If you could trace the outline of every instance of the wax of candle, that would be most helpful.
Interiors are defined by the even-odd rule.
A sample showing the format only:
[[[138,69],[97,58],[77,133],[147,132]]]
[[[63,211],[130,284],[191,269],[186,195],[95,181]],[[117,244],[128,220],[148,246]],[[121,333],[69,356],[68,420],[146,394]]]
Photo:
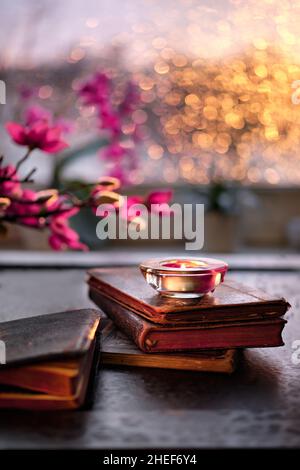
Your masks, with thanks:
[[[170,268],[183,269],[193,269],[197,268],[206,267],[208,266],[207,263],[199,261],[189,260],[170,260],[172,261],[162,262],[161,266]]]

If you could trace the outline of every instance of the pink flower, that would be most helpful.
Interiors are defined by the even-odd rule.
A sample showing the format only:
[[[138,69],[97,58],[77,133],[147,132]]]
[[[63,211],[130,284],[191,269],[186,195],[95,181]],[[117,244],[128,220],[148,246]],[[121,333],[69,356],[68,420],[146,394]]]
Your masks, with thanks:
[[[119,183],[118,179],[106,177],[106,183],[109,183],[104,186],[100,183],[93,188],[90,194],[89,202],[92,210],[97,216],[106,216],[114,210],[119,208],[122,197],[113,190],[119,187]],[[102,211],[99,212],[99,206],[101,206]]]
[[[162,190],[164,191],[157,190],[159,191],[154,191],[150,193],[147,197],[145,201],[145,203],[150,210],[151,208],[151,212],[163,215],[167,215],[171,213],[172,212],[169,206],[169,204],[173,197],[173,192],[170,190]],[[161,207],[156,207],[158,205]]]
[[[39,121],[41,121],[49,124],[52,120],[52,113],[48,110],[40,106],[36,105],[32,106],[30,106],[25,112],[25,120],[26,126],[30,126]]]
[[[36,121],[29,125],[23,126],[14,122],[8,122],[5,127],[15,143],[26,146],[32,150],[37,148],[47,153],[56,153],[68,147],[68,144],[61,139],[61,135],[62,131],[60,127],[56,126],[50,127],[46,122],[40,121]]]
[[[102,129],[109,130],[113,135],[117,136],[121,131],[121,124],[120,117],[115,113],[113,111],[108,105],[104,105],[106,106],[101,106],[99,110],[99,116],[101,120],[100,124],[100,128]]]
[[[21,191],[21,186],[19,182],[18,183],[18,178],[15,166],[11,165],[8,165],[0,169],[0,195],[3,196],[16,196],[20,195]]]
[[[101,151],[100,155],[105,159],[111,159],[117,160],[123,157],[127,154],[127,150],[117,141],[113,142],[102,151]]]
[[[79,95],[83,100],[84,104],[96,106],[99,119],[99,128],[108,132],[111,139],[106,148],[101,150],[100,156],[105,159],[116,163],[114,168],[109,174],[118,178],[124,183],[132,183],[134,175],[134,171],[137,167],[137,157],[134,151],[135,145],[144,137],[138,125],[134,123],[131,114],[137,106],[140,101],[140,95],[137,85],[130,80],[124,86],[118,82],[115,87],[113,80],[103,73],[97,73],[96,75],[84,83],[79,90]],[[129,123],[132,130],[126,133],[127,141],[124,142],[126,131]],[[123,96],[119,95],[124,88]]]
[[[72,121],[68,119],[62,118],[57,119],[54,121],[51,111],[38,105],[34,105],[29,107],[25,112],[25,120],[26,126],[30,126],[38,122],[42,122],[50,126],[54,126],[60,128],[63,134],[68,134],[73,131],[74,125]]]
[[[77,213],[78,213],[79,209],[77,208],[73,208],[63,213],[51,216],[51,220],[49,226],[51,233],[48,240],[50,245],[54,250],[59,251],[65,249],[70,248],[74,250],[78,250],[87,251],[88,247],[84,244],[80,242],[78,233],[74,230],[68,225],[68,219]]]
[[[111,98],[111,80],[105,73],[98,73],[83,84],[79,90],[79,96],[82,98],[85,105],[93,105],[97,107],[100,120],[100,128],[110,130],[115,134],[120,133],[120,120],[118,116],[114,111],[110,102]]]
[[[169,203],[171,200],[173,196],[173,191],[169,190],[158,190],[152,192],[148,195],[146,200],[148,205],[155,204],[160,204]]]
[[[131,113],[136,107],[139,103],[140,101],[140,95],[139,90],[136,84],[130,81],[129,81],[127,85],[127,88],[124,100],[123,101],[120,106],[120,112],[123,114],[127,115]]]
[[[26,189],[21,191],[21,193],[16,200],[12,200],[6,212],[7,215],[12,217],[19,218],[23,225],[27,225],[33,227],[40,227],[44,225],[44,220],[38,217],[41,211],[41,205],[37,201],[38,197],[36,192]]]
[[[127,221],[131,221],[133,220],[141,215],[139,209],[138,211],[138,207],[136,211],[130,211],[129,213],[129,209],[133,208],[136,205],[140,204],[144,204],[144,200],[143,197],[139,196],[130,196],[126,198],[126,203],[123,204],[120,210],[120,214],[122,218],[129,220]]]
[[[87,81],[80,87],[79,91],[79,95],[83,100],[85,105],[96,105],[103,104],[107,98],[109,94],[110,86],[110,80],[105,73],[96,73],[92,78]]]
[[[125,204],[121,207],[120,212],[121,216],[128,219],[128,220],[132,220],[136,217],[140,216],[138,207],[136,212],[134,209],[129,217],[128,212],[130,208],[134,208],[135,205],[143,204],[153,213],[164,216],[170,214],[171,210],[169,204],[173,196],[172,191],[154,191],[146,197],[138,196],[136,195],[128,197]],[[156,205],[160,205],[160,207],[155,207]]]

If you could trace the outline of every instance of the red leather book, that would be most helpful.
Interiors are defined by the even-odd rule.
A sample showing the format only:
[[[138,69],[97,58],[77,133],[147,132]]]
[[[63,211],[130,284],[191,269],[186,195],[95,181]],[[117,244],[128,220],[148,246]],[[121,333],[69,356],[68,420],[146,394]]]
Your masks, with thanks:
[[[283,342],[281,336],[282,330],[286,321],[281,318],[290,305],[283,299],[273,298],[263,293],[232,282],[224,284],[216,289],[215,293],[193,301],[164,298],[153,292],[136,269],[132,268],[110,269],[93,270],[89,272],[90,297],[114,322],[116,326],[132,339],[139,348],[146,352],[192,351],[204,349],[214,349],[256,347],[268,347],[281,346]]]
[[[235,349],[223,349],[213,350],[213,349],[194,352],[174,353],[167,353],[147,354],[142,351],[124,334],[117,328],[111,320],[106,317],[101,317],[101,364],[110,366],[142,367],[167,369],[188,370],[201,372],[222,373],[230,374],[234,372],[240,359],[239,351]]]
[[[158,325],[151,322],[136,314],[120,304],[91,288],[90,291],[90,297],[113,321],[117,328],[124,332],[142,351],[147,352],[195,351],[209,349],[214,349],[256,347],[272,347],[284,345],[281,335],[286,320],[279,318],[270,320],[235,322],[229,322],[222,324],[216,322],[212,323],[203,323],[198,325],[188,326],[174,326]]]

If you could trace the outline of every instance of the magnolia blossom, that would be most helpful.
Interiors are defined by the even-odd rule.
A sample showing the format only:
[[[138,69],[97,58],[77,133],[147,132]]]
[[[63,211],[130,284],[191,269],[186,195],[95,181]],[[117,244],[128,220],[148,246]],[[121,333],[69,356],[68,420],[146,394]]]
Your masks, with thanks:
[[[80,87],[79,92],[80,97],[81,97],[86,105],[100,105],[104,104],[108,97],[110,90],[111,81],[108,76],[104,73],[96,73],[92,78],[88,80]]]
[[[21,191],[21,186],[16,176],[17,171],[15,166],[13,165],[8,165],[1,168],[0,166],[0,196],[16,196],[20,195]]]
[[[98,128],[109,141],[101,152],[101,157],[109,161],[112,167],[109,176],[101,178],[93,185],[81,185],[86,190],[78,193],[86,195],[80,199],[76,192],[53,190],[36,191],[24,187],[24,183],[33,183],[32,175],[36,169],[31,170],[24,178],[20,176],[20,168],[29,157],[32,150],[38,149],[51,154],[59,152],[68,146],[61,136],[72,130],[72,123],[64,118],[54,119],[51,112],[38,105],[30,106],[24,114],[24,124],[9,121],[5,126],[12,139],[16,144],[27,147],[25,154],[16,165],[1,166],[4,158],[0,157],[0,223],[1,227],[7,223],[14,223],[38,229],[49,230],[49,243],[53,250],[88,250],[87,246],[80,241],[79,235],[70,225],[70,219],[83,208],[88,208],[95,212],[99,204],[106,204],[118,210],[128,220],[128,210],[136,204],[142,204],[162,215],[168,214],[168,204],[172,196],[172,191],[154,191],[148,197],[130,196],[124,204],[124,198],[116,192],[121,183],[131,183],[137,167],[137,157],[134,146],[142,139],[142,132],[134,117],[133,113],[140,101],[138,87],[131,81],[116,86],[111,78],[104,73],[98,73],[82,85],[79,92],[84,104],[95,106],[99,120]],[[24,89],[24,99],[30,99],[30,92]],[[163,208],[157,209],[155,204],[163,204]],[[137,219],[137,214],[129,220]]]
[[[68,145],[61,137],[63,133],[69,132],[71,128],[70,123],[66,120],[59,120],[55,121],[51,112],[43,107],[36,105],[32,105],[25,110],[24,115],[24,125],[13,122],[8,122],[6,125],[6,129],[15,143],[26,146],[31,150],[38,148],[47,153],[56,153],[68,147]]]
[[[99,119],[99,129],[107,132],[111,138],[106,147],[99,152],[100,156],[111,163],[113,160],[114,166],[109,175],[117,176],[123,182],[130,182],[130,178],[128,174],[137,167],[137,159],[135,153],[135,147],[137,143],[141,141],[142,134],[139,130],[139,125],[133,120],[133,113],[140,101],[140,95],[137,85],[130,81],[124,84],[123,89],[123,97],[120,98],[120,90],[116,88],[113,80],[104,73],[97,73],[80,87],[79,94],[85,105],[95,105]],[[127,135],[123,129],[128,129],[128,125],[131,130]],[[130,140],[130,149],[127,145],[127,142],[123,142]]]
[[[61,137],[62,131],[61,127],[57,126],[50,127],[47,122],[39,120],[30,124],[23,126],[14,122],[8,122],[5,126],[13,141],[19,145],[26,146],[31,150],[39,149],[47,153],[56,153],[68,147],[67,143],[63,141]]]
[[[37,200],[38,198],[37,193],[29,189],[21,190],[19,197],[11,201],[11,203],[7,209],[6,213],[8,216],[12,216],[19,219],[22,224],[24,225],[41,228],[44,224],[44,220],[37,217],[41,212],[41,206]]]
[[[80,242],[78,233],[74,230],[68,226],[69,218],[73,216],[79,212],[79,208],[73,208],[61,214],[51,216],[49,227],[51,233],[48,240],[50,245],[53,249],[57,251],[69,248],[74,250],[78,250],[87,251],[88,247],[84,244]]]
[[[52,122],[52,113],[48,110],[40,106],[36,105],[27,108],[24,114],[26,126],[30,126],[37,122],[44,122],[48,124]]]
[[[137,106],[140,102],[140,95],[138,87],[135,83],[129,81],[127,85],[127,87],[124,99],[121,103],[120,106],[120,110],[121,114],[129,115],[127,114],[129,114],[136,109]]]
[[[128,220],[133,220],[141,215],[139,209],[135,210],[131,210],[129,215],[129,209],[134,209],[134,206],[141,204],[147,207],[148,210],[152,212],[162,216],[170,214],[171,210],[169,204],[173,196],[173,192],[168,190],[159,190],[157,191],[151,192],[148,196],[144,197],[136,195],[127,197],[125,204],[121,208],[120,212],[122,217]]]
[[[79,211],[79,207],[76,207],[71,199],[66,196],[60,196],[56,190],[50,190],[37,192],[27,188],[23,188],[21,180],[16,167],[12,165],[8,165],[3,167],[0,166],[0,221],[15,223],[39,229],[48,228],[50,232],[49,243],[53,249],[58,250],[69,248],[75,250],[87,250],[86,245],[82,244],[79,239],[79,234],[69,227],[69,219]]]
[[[100,152],[100,156],[106,159],[111,158],[114,160],[117,160],[125,156],[128,152],[126,148],[118,141],[113,141],[111,144],[106,147]]]
[[[162,215],[166,215],[170,213],[170,209],[169,204],[173,197],[173,191],[171,190],[157,190],[159,191],[154,191],[149,194],[146,198],[145,201],[145,205],[153,211],[162,214]],[[158,209],[157,205],[161,206]]]
[[[99,114],[100,122],[100,129],[107,130],[115,137],[119,135],[121,131],[121,120],[117,113],[107,104],[101,106],[98,113]]]
[[[81,250],[85,251],[89,248],[84,244],[80,242],[78,233],[69,226],[69,219],[71,218],[79,212],[80,208],[72,205],[72,203],[67,196],[61,196],[57,193],[53,192],[53,197],[51,197],[45,201],[44,210],[48,217],[47,223],[50,233],[48,240],[51,247],[57,251],[69,248],[75,250]]]

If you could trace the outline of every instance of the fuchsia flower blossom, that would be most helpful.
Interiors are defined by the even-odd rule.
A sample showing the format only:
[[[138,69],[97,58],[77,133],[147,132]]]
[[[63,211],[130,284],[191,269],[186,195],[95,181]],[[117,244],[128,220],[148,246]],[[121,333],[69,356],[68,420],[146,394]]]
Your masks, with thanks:
[[[104,182],[105,180],[105,185],[100,181],[98,185],[93,188],[90,194],[90,205],[93,211],[97,215],[101,215],[97,212],[99,205],[107,207],[102,216],[106,216],[114,209],[118,209],[123,198],[119,194],[114,191],[119,187],[120,183],[116,178],[105,177]]]
[[[58,215],[52,215],[49,227],[52,234],[49,237],[49,243],[52,248],[57,251],[65,249],[70,248],[74,250],[78,250],[87,251],[88,247],[84,244],[80,242],[78,233],[74,230],[68,225],[68,219],[78,213],[79,209],[75,207]]]
[[[158,204],[169,203],[172,198],[173,194],[173,191],[171,190],[159,190],[151,192],[147,197],[146,200],[148,204]]]
[[[110,132],[111,140],[104,150],[101,150],[100,157],[109,161],[113,160],[114,164],[114,168],[110,173],[111,176],[115,176],[123,182],[130,182],[126,175],[137,167],[136,157],[134,149],[136,143],[141,140],[143,134],[139,131],[139,127],[132,119],[132,114],[140,101],[140,97],[138,88],[132,81],[128,81],[125,87],[123,99],[119,97],[120,91],[115,92],[113,81],[105,73],[99,73],[84,83],[79,90],[79,95],[83,100],[84,104],[96,106],[100,122],[99,123],[100,129]],[[133,132],[131,136],[132,143],[132,147],[128,148],[123,145],[123,140],[129,137],[122,132],[122,125],[133,124]]]
[[[138,217],[141,215],[137,206],[137,211],[131,211],[131,215],[129,216],[128,212],[130,208],[134,208],[135,205],[143,204],[152,212],[162,216],[170,214],[171,210],[169,204],[173,196],[173,192],[167,190],[165,191],[157,191],[151,192],[148,196],[144,197],[135,195],[136,196],[131,196],[126,199],[126,203],[122,206],[120,212],[122,217],[132,220],[136,217]],[[155,205],[160,205],[160,207],[155,207]]]
[[[15,166],[11,165],[8,165],[0,169],[0,192],[1,196],[15,196],[13,197],[20,195],[21,191],[21,186],[16,176],[16,170]]]
[[[121,121],[119,116],[111,109],[107,106],[102,106],[99,112],[100,122],[100,128],[104,130],[109,130],[110,132],[113,136],[117,136],[120,134],[121,130]]]
[[[22,224],[34,227],[42,227],[44,224],[44,220],[37,217],[33,217],[40,214],[41,210],[41,205],[37,203],[38,196],[36,192],[28,189],[23,189],[17,200],[13,200],[7,210],[7,215],[12,215],[21,219]],[[32,204],[30,203],[32,200]]]
[[[62,140],[61,135],[64,133],[70,132],[71,126],[67,120],[59,120],[54,122],[52,114],[49,110],[37,105],[28,107],[24,114],[25,124],[24,126],[14,122],[8,122],[6,125],[6,129],[15,143],[26,146],[31,150],[35,149],[39,149],[47,153],[56,153],[68,147],[68,144]]]
[[[25,123],[27,127],[37,122],[43,122],[49,125],[54,126],[60,128],[63,134],[68,134],[72,132],[74,128],[74,124],[71,120],[64,118],[59,118],[54,121],[53,114],[49,110],[38,105],[33,105],[28,108],[25,112]]]
[[[104,104],[108,97],[110,90],[110,80],[105,73],[96,73],[92,78],[87,81],[80,87],[79,92],[79,96],[82,98],[85,105],[96,105],[96,106]]]
[[[123,157],[127,154],[127,149],[123,147],[119,141],[114,141],[116,142],[113,142],[102,151],[100,153],[101,157],[102,157],[106,159],[111,159],[117,160]]]
[[[131,81],[129,81],[127,85],[127,88],[124,100],[123,101],[120,106],[120,112],[123,114],[127,115],[134,111],[137,106],[140,102],[140,94],[137,85]]]
[[[0,215],[5,217],[7,221],[14,221],[23,225],[41,229],[47,226],[50,230],[49,243],[54,250],[60,250],[68,248],[75,250],[88,250],[87,246],[80,242],[79,236],[68,224],[69,218],[75,215],[79,211],[79,207],[70,205],[73,202],[66,196],[59,196],[56,190],[36,192],[29,189],[23,189],[15,167],[11,165],[0,168],[0,196],[7,196],[8,203]],[[111,180],[111,184],[115,183]]]
[[[62,128],[56,126],[50,127],[47,122],[40,121],[36,121],[28,125],[23,126],[14,122],[8,122],[5,126],[13,141],[19,145],[26,146],[31,150],[35,149],[39,149],[47,153],[56,153],[68,147],[68,144],[61,139]]]
[[[51,154],[61,151],[69,145],[62,139],[62,135],[72,130],[72,123],[64,119],[55,120],[51,112],[38,105],[30,106],[24,114],[24,125],[8,121],[6,128],[13,141],[19,145],[27,147],[27,151],[16,166],[10,165],[2,167],[2,158],[0,158],[0,224],[15,223],[41,229],[47,228],[50,232],[49,243],[54,250],[61,250],[69,248],[75,250],[88,250],[87,246],[80,242],[79,234],[69,226],[70,218],[77,214],[83,207],[95,211],[100,204],[116,208],[128,220],[137,220],[139,214],[134,209],[135,204],[141,204],[163,216],[170,213],[169,202],[172,196],[172,191],[154,191],[148,197],[134,196],[124,198],[115,192],[121,183],[132,183],[137,167],[136,143],[143,138],[141,125],[137,123],[138,119],[133,113],[140,101],[138,87],[132,82],[114,84],[113,80],[104,73],[98,73],[80,87],[79,94],[84,104],[95,106],[99,120],[98,128],[104,132],[106,148],[100,155],[114,164],[109,177],[104,177],[94,184],[85,196],[75,190],[74,194],[68,190],[62,191],[51,189],[37,192],[23,188],[23,183],[31,183],[34,169],[21,179],[17,172],[28,158],[31,150],[38,149]],[[26,100],[31,98],[31,90],[24,88],[23,93]],[[161,208],[156,208],[154,204],[161,204]],[[128,211],[133,208],[129,219]]]
[[[30,106],[25,112],[25,122],[26,126],[30,126],[37,122],[41,121],[46,123],[50,123],[52,120],[52,113],[48,110],[40,106],[36,105],[32,106]]]
[[[141,211],[140,211],[137,206],[133,212],[131,209],[140,204],[143,204],[144,200],[141,196],[130,196],[125,199],[125,202],[120,209],[120,215],[122,218],[131,222],[135,219],[141,216]]]
[[[169,204],[173,197],[173,191],[169,190],[165,190],[161,191],[155,191],[150,193],[147,197],[145,201],[145,205],[146,204],[148,208],[151,208],[151,211],[155,213],[155,212],[160,214],[163,215],[167,215],[171,213],[171,208],[170,210]],[[159,209],[158,207],[157,209],[156,205],[160,205]]]

